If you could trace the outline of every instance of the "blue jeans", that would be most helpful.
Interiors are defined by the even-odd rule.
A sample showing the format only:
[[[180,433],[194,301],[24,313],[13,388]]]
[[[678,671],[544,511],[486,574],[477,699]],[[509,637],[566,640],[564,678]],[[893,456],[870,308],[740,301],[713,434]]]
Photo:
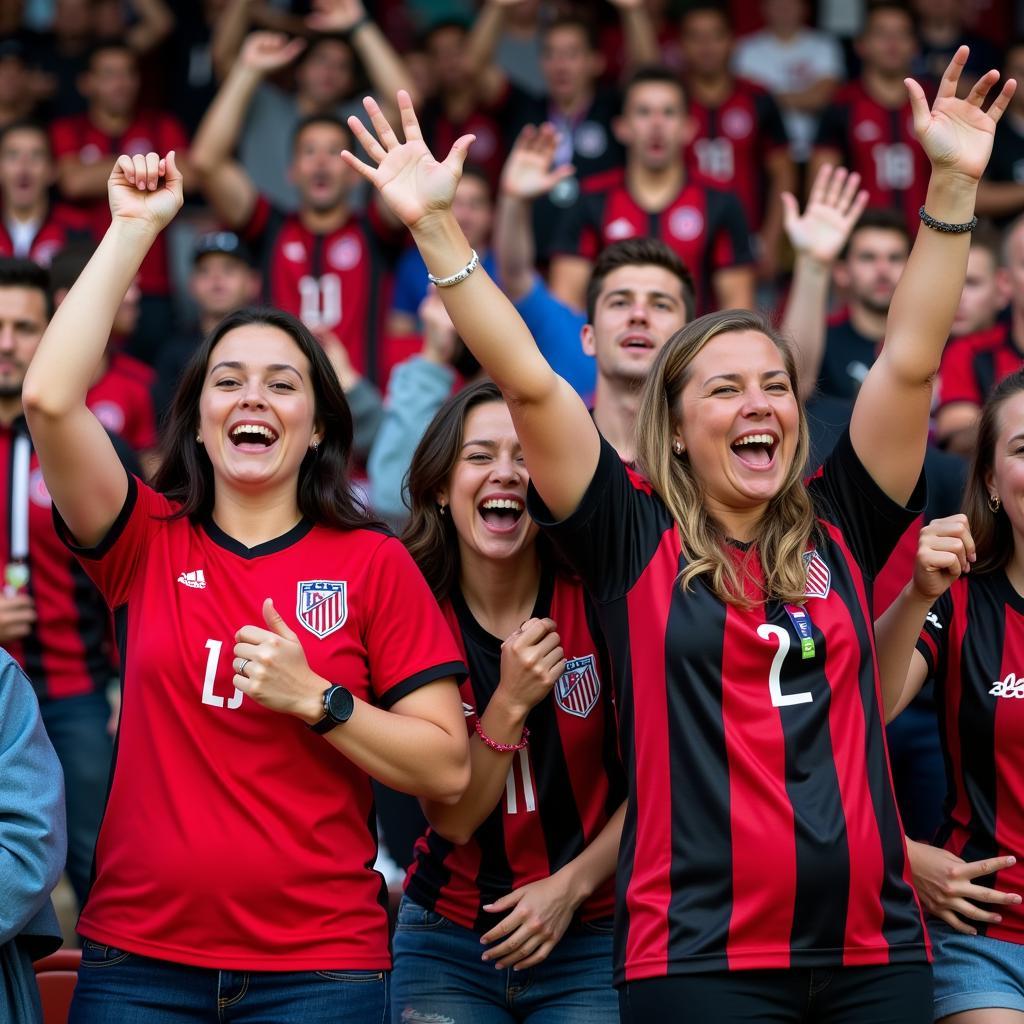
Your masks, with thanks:
[[[195,967],[148,958],[86,940],[68,1024],[292,1024],[386,1024],[389,976],[387,971],[335,970],[279,972],[222,971]]]
[[[40,711],[49,738],[62,765],[65,781],[68,839],[67,872],[80,907],[84,905],[90,884],[95,846],[106,802],[113,749],[107,729],[111,709],[104,693],[95,692],[79,696],[40,700]]]
[[[618,998],[612,986],[612,920],[571,926],[544,962],[516,973],[511,967],[500,970],[480,959],[483,951],[478,934],[404,897],[399,909],[394,941],[395,960],[392,1003],[392,1024],[596,1024],[619,1024]]]

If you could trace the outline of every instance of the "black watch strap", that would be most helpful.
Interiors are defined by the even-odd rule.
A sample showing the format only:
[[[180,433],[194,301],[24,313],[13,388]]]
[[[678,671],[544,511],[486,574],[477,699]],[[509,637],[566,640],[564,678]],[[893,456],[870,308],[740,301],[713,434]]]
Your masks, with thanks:
[[[327,688],[324,692],[322,698],[324,717],[316,723],[311,724],[309,728],[316,733],[322,735],[339,725],[345,722],[350,718],[354,708],[354,697],[348,689],[340,685],[335,684]]]

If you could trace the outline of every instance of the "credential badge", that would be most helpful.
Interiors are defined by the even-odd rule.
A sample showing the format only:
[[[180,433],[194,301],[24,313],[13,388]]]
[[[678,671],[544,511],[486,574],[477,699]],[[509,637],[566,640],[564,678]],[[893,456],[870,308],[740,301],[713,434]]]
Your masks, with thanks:
[[[347,582],[341,581],[314,580],[312,581],[300,581],[297,586],[297,604],[296,613],[298,621],[310,632],[322,639],[341,627],[347,619]]]

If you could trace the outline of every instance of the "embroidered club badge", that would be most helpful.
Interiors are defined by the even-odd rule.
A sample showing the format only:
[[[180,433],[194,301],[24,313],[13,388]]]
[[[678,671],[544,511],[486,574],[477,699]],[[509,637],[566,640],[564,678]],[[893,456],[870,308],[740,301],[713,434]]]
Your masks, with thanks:
[[[803,558],[807,574],[804,596],[810,598],[826,598],[830,592],[831,584],[831,576],[830,569],[815,549],[804,553]]]
[[[322,639],[341,627],[347,619],[347,582],[341,581],[314,580],[312,581],[300,581],[297,586],[297,604],[296,613],[298,621],[310,632]]]
[[[564,671],[555,684],[554,690],[556,702],[562,710],[577,717],[586,718],[596,705],[601,689],[601,684],[596,669],[594,655],[588,655],[584,657],[568,660]]]

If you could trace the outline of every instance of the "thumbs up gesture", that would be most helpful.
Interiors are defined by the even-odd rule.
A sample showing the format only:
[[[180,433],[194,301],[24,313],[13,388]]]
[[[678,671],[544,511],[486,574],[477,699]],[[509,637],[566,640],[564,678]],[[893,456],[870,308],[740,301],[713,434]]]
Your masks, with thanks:
[[[310,725],[323,717],[322,694],[329,684],[310,669],[298,636],[288,625],[276,609],[271,599],[267,598],[262,606],[266,628],[253,625],[245,625],[235,634],[233,686],[272,710],[297,716]]]

